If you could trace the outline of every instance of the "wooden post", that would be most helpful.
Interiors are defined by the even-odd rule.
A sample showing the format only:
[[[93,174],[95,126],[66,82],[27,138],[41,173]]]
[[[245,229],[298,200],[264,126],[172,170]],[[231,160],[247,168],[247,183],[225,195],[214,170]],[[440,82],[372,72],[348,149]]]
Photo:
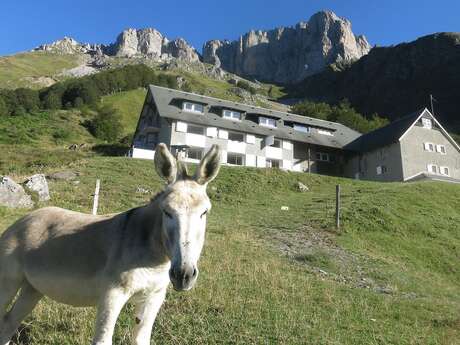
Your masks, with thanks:
[[[96,181],[96,185],[94,197],[93,206],[92,214],[95,215],[97,215],[98,204],[99,196],[100,185],[100,181],[98,178]]]
[[[336,228],[339,229],[340,229],[340,197],[341,189],[340,185],[336,185]]]
[[[310,144],[308,147],[307,157],[308,155],[307,159],[308,157],[308,173],[311,173],[311,153]]]

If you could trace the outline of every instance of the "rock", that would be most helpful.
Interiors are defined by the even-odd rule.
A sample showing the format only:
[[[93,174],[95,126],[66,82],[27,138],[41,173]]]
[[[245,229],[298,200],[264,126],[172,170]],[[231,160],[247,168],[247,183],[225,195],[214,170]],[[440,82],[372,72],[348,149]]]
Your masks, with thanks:
[[[256,78],[265,81],[287,83],[297,82],[322,70],[331,63],[353,61],[358,59],[369,52],[371,47],[364,36],[355,36],[352,31],[350,22],[337,16],[332,12],[319,12],[311,17],[308,23],[302,22],[293,27],[279,28],[269,31],[252,31],[242,36],[236,41],[227,41],[213,40],[206,43],[203,48],[203,62],[213,64],[237,75]]]
[[[281,210],[284,211],[288,211],[289,209],[289,207],[287,206],[281,206]]]
[[[142,56],[147,57],[156,61],[168,61],[172,58],[183,60],[189,62],[199,62],[199,56],[195,49],[191,46],[182,38],[180,38],[170,41],[158,31],[152,28],[142,29],[138,30],[130,28],[119,34],[115,43],[106,48],[105,52],[109,55],[128,58],[138,56]]]
[[[64,181],[74,180],[77,176],[77,174],[71,171],[63,171],[59,172],[56,172],[51,174],[47,176],[49,179],[56,180],[66,180]]]
[[[136,189],[136,193],[147,194],[151,193],[149,192],[151,191],[142,187],[137,187]]]
[[[301,192],[305,192],[309,191],[309,188],[305,185],[299,181],[298,183],[297,181],[297,189]]]
[[[43,174],[38,174],[31,176],[25,183],[26,188],[37,193],[40,201],[45,201],[50,199],[49,189],[48,186],[45,175]]]
[[[252,95],[246,90],[239,87],[233,87],[229,89],[229,93],[230,92],[236,95],[246,101],[248,101],[252,99]]]
[[[24,188],[20,185],[14,182],[10,177],[0,176],[0,205],[13,208],[29,208],[34,205],[32,200],[30,196],[26,194]]]

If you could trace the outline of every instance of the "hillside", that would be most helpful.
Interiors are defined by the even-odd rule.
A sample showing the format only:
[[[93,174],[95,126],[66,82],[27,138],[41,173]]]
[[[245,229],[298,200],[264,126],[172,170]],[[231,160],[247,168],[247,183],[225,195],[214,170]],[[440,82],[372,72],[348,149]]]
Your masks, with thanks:
[[[14,89],[20,87],[28,87],[36,89],[53,84],[57,80],[64,78],[58,74],[64,70],[73,68],[79,65],[82,58],[78,55],[62,54],[57,54],[49,52],[30,52],[0,57],[0,88]]]
[[[223,168],[221,174],[208,190],[214,206],[209,219],[207,241],[201,263],[201,273],[196,289],[183,295],[170,290],[155,327],[153,341],[167,344],[367,344],[456,344],[460,338],[459,300],[460,288],[460,235],[457,225],[460,221],[460,186],[440,183],[382,184],[267,169]],[[145,203],[163,185],[153,172],[152,162],[122,158],[102,158],[90,154],[51,167],[43,166],[45,172],[71,169],[79,173],[78,182],[50,182],[52,200],[39,206],[55,205],[86,212],[90,211],[95,178],[101,178],[100,212],[105,213],[121,211]],[[19,338],[27,344],[87,344],[91,339],[94,310],[70,308],[45,299],[27,320]],[[132,307],[128,307],[118,324],[115,344],[127,343],[134,323]],[[338,182],[343,187],[343,229],[337,233],[333,228],[334,189]],[[28,211],[0,208],[0,230]],[[17,162],[21,175],[37,171],[35,167]],[[311,187],[308,193],[299,193],[294,186],[298,180]],[[136,192],[138,187],[150,190],[148,194]],[[281,211],[281,206],[289,206],[289,211]]]
[[[338,102],[346,97],[359,112],[369,115],[375,112],[392,120],[411,113],[415,110],[430,104],[429,94],[433,95],[437,101],[434,105],[436,116],[452,131],[460,133],[460,118],[458,114],[458,98],[460,91],[460,34],[456,33],[441,33],[420,38],[413,42],[400,44],[392,47],[377,47],[372,49],[369,54],[352,64],[344,66],[331,66],[326,71],[307,78],[299,84],[290,88],[288,97],[306,98],[317,101]]]

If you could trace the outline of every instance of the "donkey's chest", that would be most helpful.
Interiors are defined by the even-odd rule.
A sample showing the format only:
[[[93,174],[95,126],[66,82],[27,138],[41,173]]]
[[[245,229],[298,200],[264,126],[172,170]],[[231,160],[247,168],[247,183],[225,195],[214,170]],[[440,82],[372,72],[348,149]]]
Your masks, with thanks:
[[[121,278],[120,283],[125,290],[131,294],[135,294],[140,292],[144,292],[153,291],[165,288],[169,283],[169,264],[159,268],[135,268],[125,272],[121,274]]]

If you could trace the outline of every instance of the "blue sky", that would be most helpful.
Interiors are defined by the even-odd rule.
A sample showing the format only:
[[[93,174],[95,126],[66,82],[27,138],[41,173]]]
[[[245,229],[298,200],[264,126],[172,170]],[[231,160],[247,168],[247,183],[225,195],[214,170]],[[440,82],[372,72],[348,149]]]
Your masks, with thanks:
[[[365,34],[371,44],[389,45],[412,40],[426,34],[444,31],[460,31],[460,0],[439,0],[435,1],[417,0],[284,0],[229,0],[225,1],[209,0],[168,1],[142,0],[133,1],[121,0],[102,1],[96,0],[17,0],[2,0],[0,4],[0,56],[30,49],[38,45],[56,40],[65,36],[70,36],[82,42],[97,43],[109,43],[114,41],[118,33],[129,27],[139,28],[154,27],[170,38],[183,37],[199,50],[207,39],[235,39],[241,34],[251,29],[268,29],[280,26],[288,26],[307,19],[316,12],[323,9],[331,10],[340,16],[351,20],[355,34]]]

